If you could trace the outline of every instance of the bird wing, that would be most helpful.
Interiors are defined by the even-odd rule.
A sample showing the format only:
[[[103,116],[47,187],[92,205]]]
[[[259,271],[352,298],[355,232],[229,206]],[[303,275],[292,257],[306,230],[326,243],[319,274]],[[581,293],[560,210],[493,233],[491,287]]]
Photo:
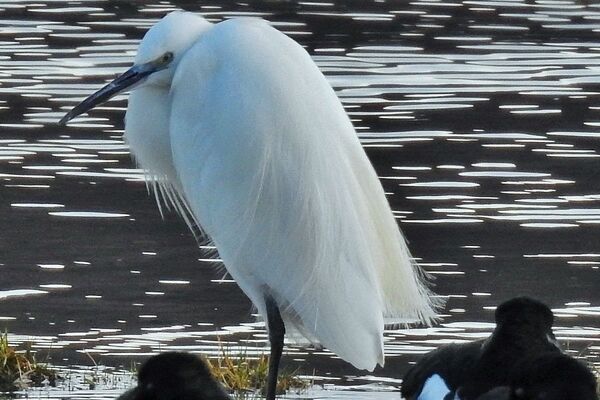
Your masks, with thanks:
[[[464,384],[481,355],[483,342],[482,339],[468,343],[454,343],[443,346],[428,353],[409,369],[403,378],[401,390],[402,397],[406,399],[416,399],[420,395],[427,380],[434,375],[440,376],[451,391],[455,391]]]
[[[358,368],[372,370],[377,363],[383,364],[383,322],[392,315],[409,318],[429,317],[433,314],[426,292],[414,270],[380,184],[337,97],[310,57],[296,42],[257,19],[233,19],[215,25],[187,52],[177,68],[171,91],[170,133],[174,164],[186,199],[196,218],[214,242],[229,272],[257,307],[262,316],[266,316],[264,298],[268,295],[276,300],[288,329],[295,328],[311,341],[318,341]]]

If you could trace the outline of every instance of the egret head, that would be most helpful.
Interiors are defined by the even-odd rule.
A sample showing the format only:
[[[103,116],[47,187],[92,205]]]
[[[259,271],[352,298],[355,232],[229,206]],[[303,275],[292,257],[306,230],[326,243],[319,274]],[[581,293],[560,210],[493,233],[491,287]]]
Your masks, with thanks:
[[[210,28],[212,24],[201,17],[189,12],[175,11],[167,15],[152,27],[145,35],[140,44],[132,67],[110,83],[84,100],[75,107],[60,120],[59,124],[63,125],[73,118],[91,109],[95,106],[101,104],[118,94],[126,90],[130,90],[143,85],[149,85],[162,86],[168,89],[172,80],[177,64],[188,49],[194,44],[201,34]]]

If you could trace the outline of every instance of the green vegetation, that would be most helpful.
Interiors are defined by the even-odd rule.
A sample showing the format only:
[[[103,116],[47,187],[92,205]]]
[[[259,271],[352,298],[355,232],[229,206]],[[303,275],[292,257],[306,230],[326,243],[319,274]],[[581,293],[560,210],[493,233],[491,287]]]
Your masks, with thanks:
[[[207,360],[209,366],[215,378],[239,396],[246,392],[264,391],[265,389],[268,370],[268,356],[264,354],[252,357],[248,355],[246,351],[235,354],[228,348],[221,343],[221,356],[216,359],[211,359]],[[289,371],[284,369],[280,371],[277,389],[278,394],[282,394],[290,390],[301,390],[306,389],[310,383],[297,377],[297,370]]]
[[[46,382],[51,385],[54,385],[58,376],[55,372],[48,368],[43,364],[37,362],[34,355],[29,348],[22,351],[18,351],[9,345],[7,332],[0,336],[0,392],[7,392],[34,386],[41,386]]]

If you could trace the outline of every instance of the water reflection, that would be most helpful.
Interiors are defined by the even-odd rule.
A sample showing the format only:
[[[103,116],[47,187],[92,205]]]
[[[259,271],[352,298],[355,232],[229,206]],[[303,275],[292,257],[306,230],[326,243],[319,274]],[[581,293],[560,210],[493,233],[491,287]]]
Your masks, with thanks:
[[[236,350],[261,353],[267,347],[264,329],[249,316],[250,304],[224,271],[212,247],[200,246],[177,218],[167,213],[163,221],[148,195],[143,172],[136,168],[121,137],[126,96],[121,96],[65,128],[54,125],[64,112],[129,66],[142,33],[166,12],[178,8],[197,11],[214,21],[237,16],[262,16],[304,45],[335,88],[379,174],[395,214],[422,266],[435,277],[436,291],[448,299],[442,324],[431,329],[386,330],[387,368],[365,376],[324,351],[288,347],[288,361],[328,374],[320,383],[352,383],[348,392],[317,392],[297,398],[355,398],[351,390],[363,390],[361,397],[386,398],[404,369],[421,354],[444,343],[482,337],[490,333],[494,306],[513,295],[534,295],[554,307],[558,318],[556,333],[568,350],[599,366],[599,266],[598,236],[600,189],[596,172],[600,118],[598,100],[599,47],[594,40],[600,6],[572,1],[550,2],[464,0],[393,2],[254,2],[250,5],[183,1],[140,4],[17,0],[0,2],[5,17],[0,23],[0,174],[3,239],[0,267],[5,278],[0,288],[0,317],[13,343],[33,342],[33,347],[57,363],[88,363],[86,353],[95,354],[104,364],[119,365],[160,350],[188,350],[216,356],[223,341]]]

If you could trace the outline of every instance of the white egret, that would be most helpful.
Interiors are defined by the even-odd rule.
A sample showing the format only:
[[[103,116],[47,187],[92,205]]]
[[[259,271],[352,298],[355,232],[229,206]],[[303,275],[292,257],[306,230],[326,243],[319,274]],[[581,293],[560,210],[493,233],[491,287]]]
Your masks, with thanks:
[[[271,348],[267,399],[273,399],[284,334],[321,344],[358,368],[370,370],[384,363],[383,338],[384,322],[431,321],[435,316],[434,305],[419,268],[414,264],[390,208],[381,185],[337,96],[306,51],[297,43],[259,18],[237,18],[214,24],[190,12],[172,12],[152,27],[141,41],[133,67],[78,105],[61,120],[62,124],[124,90],[132,88],[125,120],[125,137],[135,157],[154,183],[158,198],[172,204],[190,223],[199,225],[215,244],[227,269],[266,321]]]

